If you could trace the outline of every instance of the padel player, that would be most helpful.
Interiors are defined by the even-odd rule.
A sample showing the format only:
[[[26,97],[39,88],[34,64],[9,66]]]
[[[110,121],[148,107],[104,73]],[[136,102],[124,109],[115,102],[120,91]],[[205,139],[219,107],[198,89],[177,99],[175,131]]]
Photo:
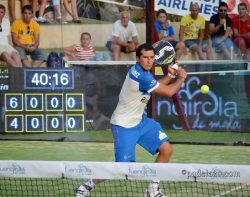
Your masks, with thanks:
[[[169,74],[165,76],[157,81],[153,76],[150,71],[154,64],[154,60],[155,56],[154,49],[151,44],[141,44],[136,51],[136,57],[137,63],[129,70],[121,90],[118,104],[111,118],[111,127],[114,140],[115,162],[135,162],[136,158],[135,154],[136,144],[138,144],[144,148],[153,155],[159,153],[155,161],[155,162],[164,163],[169,161],[173,151],[168,138],[164,131],[161,127],[159,123],[152,119],[147,117],[144,112],[146,106],[150,98],[150,93],[156,93],[166,97],[170,97],[177,93],[185,79],[187,75],[186,71],[183,68],[179,67],[177,71],[169,66],[168,69]],[[159,189],[159,180],[155,180],[150,183],[148,188],[145,193],[145,196],[150,197],[164,197],[164,194]],[[87,190],[91,190],[94,185],[94,181],[89,181],[76,190],[78,194],[87,194],[85,195],[75,195],[79,197],[88,196],[89,194]],[[176,79],[172,79],[176,76]]]

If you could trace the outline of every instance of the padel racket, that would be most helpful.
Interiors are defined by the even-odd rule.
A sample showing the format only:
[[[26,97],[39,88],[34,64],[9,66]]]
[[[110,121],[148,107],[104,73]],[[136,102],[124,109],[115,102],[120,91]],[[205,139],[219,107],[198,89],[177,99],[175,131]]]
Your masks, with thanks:
[[[173,68],[177,70],[178,68],[178,64],[175,64],[175,50],[173,46],[167,41],[162,40],[153,44],[153,45],[155,52],[155,64],[158,65],[162,66],[162,68],[164,75],[167,75],[168,73],[168,65],[173,64],[172,67]],[[179,94],[176,94],[172,96],[173,102],[179,115],[179,118],[182,123],[183,126],[186,130],[190,130],[191,128],[183,107],[182,104],[182,103],[178,95]]]

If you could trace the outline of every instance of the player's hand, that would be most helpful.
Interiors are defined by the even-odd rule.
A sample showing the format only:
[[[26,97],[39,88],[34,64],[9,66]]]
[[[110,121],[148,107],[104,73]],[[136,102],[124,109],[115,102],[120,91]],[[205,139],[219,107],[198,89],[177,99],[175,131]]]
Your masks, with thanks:
[[[187,72],[181,67],[179,67],[177,71],[178,75],[178,76],[179,79],[183,79],[183,82],[185,80],[187,76]]]
[[[168,66],[168,71],[170,74],[176,76],[174,75],[178,75],[177,74],[178,67],[175,66],[178,65],[177,63],[173,63]]]

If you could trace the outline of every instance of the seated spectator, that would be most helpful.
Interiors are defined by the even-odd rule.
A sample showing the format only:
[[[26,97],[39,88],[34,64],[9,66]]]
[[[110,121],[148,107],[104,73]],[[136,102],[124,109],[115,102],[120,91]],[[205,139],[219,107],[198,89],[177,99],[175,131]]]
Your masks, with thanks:
[[[179,42],[178,44],[176,40],[175,42],[175,38],[174,27],[171,25],[169,20],[167,20],[167,14],[165,10],[161,9],[157,11],[156,15],[157,19],[154,24],[154,26],[158,35],[159,40],[165,40],[171,43],[174,48],[175,48],[176,54],[176,59],[179,60],[185,49],[185,45],[184,42]]]
[[[94,49],[91,45],[91,35],[87,32],[82,32],[80,40],[81,44],[77,44],[64,48],[64,52],[67,57],[72,61],[84,61],[93,60],[96,54]]]
[[[233,43],[230,37],[231,36],[232,28],[232,20],[228,17],[227,13],[227,9],[228,9],[227,3],[223,2],[222,1],[219,5],[218,12],[217,14],[212,16],[210,19],[209,25],[209,29],[211,36],[212,40],[212,44],[215,49],[216,52],[222,52],[226,58],[231,59],[231,51],[233,48]]]
[[[9,14],[10,22],[12,23],[16,20],[15,9],[15,1],[17,0],[8,0],[8,6]],[[24,7],[22,6],[27,5],[29,4],[29,0],[21,0],[21,6]]]
[[[8,42],[8,37],[10,34],[10,21],[6,18],[4,18],[6,11],[5,6],[1,4],[0,5],[0,59],[6,62],[8,66],[9,65],[15,67],[22,67],[22,63],[20,57],[18,53]]]
[[[235,18],[234,17],[233,24],[234,42],[240,49],[242,53],[243,59],[248,60],[246,59],[250,60],[250,54],[247,54],[247,49],[250,49],[250,17],[247,10],[247,4],[243,3],[240,3],[238,6],[238,11],[239,15]]]
[[[113,25],[112,30],[112,34],[110,38],[108,40],[106,46],[111,52],[112,54],[112,59],[115,61],[120,60],[120,54],[121,52],[128,53],[135,52],[138,46],[138,33],[135,24],[131,21],[130,20],[130,14],[128,11],[124,11],[120,13],[120,19],[116,21]]]
[[[46,56],[43,51],[39,48],[40,34],[40,28],[38,23],[33,20],[32,21],[33,16],[32,7],[31,5],[27,5],[22,8],[22,19],[17,19],[12,25],[11,31],[12,35],[12,40],[15,48],[19,53],[20,54],[23,65],[27,67],[39,67],[45,60],[46,62]],[[28,61],[28,56],[30,56],[32,60],[32,62]]]
[[[82,32],[80,40],[81,44],[77,44],[64,48],[64,53],[68,58],[71,61],[106,61],[110,59],[107,54],[99,52],[100,53],[96,53],[95,50],[91,44],[91,35],[87,32]]]
[[[65,10],[69,13],[72,18],[72,22],[75,23],[81,23],[81,19],[80,21],[77,10],[76,0],[63,0],[63,4],[65,8]]]
[[[182,17],[180,26],[179,35],[179,41],[184,42],[186,47],[192,51],[197,53],[199,57],[199,59],[203,60],[208,59],[213,59],[212,56],[212,51],[211,44],[205,45],[203,42],[204,39],[205,21],[204,17],[200,16],[199,13],[199,6],[197,3],[193,3],[191,7],[191,13],[183,17]],[[206,58],[202,51],[206,51],[207,56]]]
[[[46,7],[47,1],[48,0],[41,0],[40,3],[41,1],[40,6],[39,10],[38,8],[39,6],[38,3],[39,3],[38,0],[33,0],[32,3],[33,10],[34,16],[34,18],[33,18],[36,22],[41,23],[46,23],[46,21],[43,16],[44,16],[44,12]],[[38,17],[36,17],[36,13],[38,10]]]

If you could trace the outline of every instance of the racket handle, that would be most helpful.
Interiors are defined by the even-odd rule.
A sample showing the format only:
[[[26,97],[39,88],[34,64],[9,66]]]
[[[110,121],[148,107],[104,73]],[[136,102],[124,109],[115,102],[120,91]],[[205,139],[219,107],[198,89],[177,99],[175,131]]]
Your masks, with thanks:
[[[176,109],[179,116],[179,118],[185,130],[190,130],[191,128],[188,120],[183,107],[182,102],[178,94],[176,94],[172,96],[172,99]]]
[[[176,63],[172,65],[172,68],[176,70],[178,70],[179,65]]]
[[[188,120],[183,107],[182,102],[177,93],[172,96],[172,100],[174,104],[176,109],[179,116],[179,118],[185,130],[190,130],[191,128]],[[168,73],[167,67],[162,67],[162,68],[164,75],[167,75]]]

